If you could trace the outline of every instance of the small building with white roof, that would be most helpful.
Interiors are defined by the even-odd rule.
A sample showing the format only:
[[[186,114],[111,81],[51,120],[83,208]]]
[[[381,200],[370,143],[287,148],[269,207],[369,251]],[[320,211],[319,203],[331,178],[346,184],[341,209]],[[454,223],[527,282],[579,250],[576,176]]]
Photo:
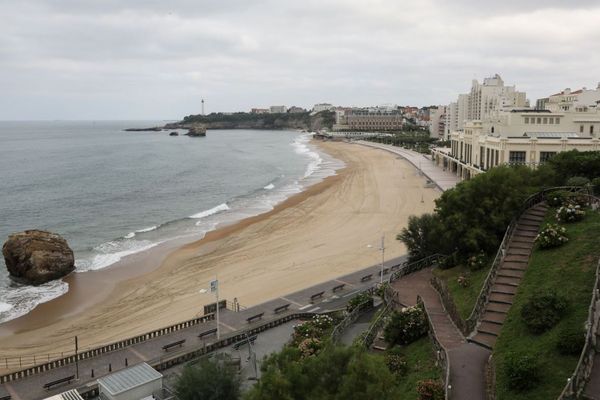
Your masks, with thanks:
[[[162,391],[162,374],[157,371],[149,365],[145,363],[141,363],[98,379],[99,390],[101,399],[114,400],[139,400],[151,397],[154,393]]]

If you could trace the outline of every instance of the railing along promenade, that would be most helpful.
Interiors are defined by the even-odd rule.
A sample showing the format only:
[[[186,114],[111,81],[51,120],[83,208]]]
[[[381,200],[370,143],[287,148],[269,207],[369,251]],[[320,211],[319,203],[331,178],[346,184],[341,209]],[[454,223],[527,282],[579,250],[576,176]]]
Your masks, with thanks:
[[[418,294],[417,299],[417,305],[421,307],[427,319],[429,327],[429,335],[434,347],[436,351],[437,358],[444,372],[445,380],[445,386],[444,390],[445,394],[445,399],[448,400],[450,397],[451,386],[450,369],[450,359],[447,351],[443,345],[438,340],[434,325],[428,312],[424,302],[422,298]]]
[[[577,365],[575,371],[569,379],[558,400],[572,400],[579,399],[583,393],[585,386],[588,381],[593,368],[593,363],[598,343],[598,335],[600,332],[600,259],[596,269],[596,275],[592,298],[590,303],[586,325],[586,334],[585,343]]]

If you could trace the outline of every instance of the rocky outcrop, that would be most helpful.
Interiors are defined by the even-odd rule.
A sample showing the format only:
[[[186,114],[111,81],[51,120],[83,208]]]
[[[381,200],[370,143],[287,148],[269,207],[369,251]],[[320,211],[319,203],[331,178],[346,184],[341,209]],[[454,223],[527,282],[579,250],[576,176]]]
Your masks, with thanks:
[[[206,136],[206,130],[207,129],[202,126],[195,125],[188,127],[188,132],[189,133],[185,134],[191,137],[201,137]]]
[[[171,131],[173,132],[170,132],[169,136],[179,136],[179,133],[175,131]]]
[[[57,234],[38,230],[28,230],[23,232],[11,234],[2,249],[7,269],[11,277],[20,282],[35,285],[39,285],[49,281],[63,277],[75,269],[73,252],[64,238]]]
[[[153,132],[158,132],[162,131],[162,127],[150,127],[148,128],[130,128],[124,129],[124,131],[133,132],[144,132],[148,131]]]

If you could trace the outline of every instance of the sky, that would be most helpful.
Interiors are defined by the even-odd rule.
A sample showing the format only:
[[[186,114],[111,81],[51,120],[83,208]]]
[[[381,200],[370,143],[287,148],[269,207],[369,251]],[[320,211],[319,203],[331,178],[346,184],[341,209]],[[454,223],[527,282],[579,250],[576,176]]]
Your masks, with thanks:
[[[265,0],[1,0],[0,5],[0,120],[179,119],[186,115],[200,113],[203,98],[206,112],[247,111],[251,108],[278,105],[309,107],[320,102],[349,106],[392,104],[421,106],[448,103],[470,89],[471,81],[499,73],[506,83],[526,92],[531,101],[567,88],[595,88],[600,80],[600,0],[504,0],[500,2],[479,0],[305,0],[299,1]]]

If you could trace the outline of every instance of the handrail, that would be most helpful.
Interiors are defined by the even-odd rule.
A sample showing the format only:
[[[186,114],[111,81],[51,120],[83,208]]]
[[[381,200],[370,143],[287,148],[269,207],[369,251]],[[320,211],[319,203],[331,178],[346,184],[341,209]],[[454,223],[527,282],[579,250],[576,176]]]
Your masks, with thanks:
[[[588,317],[586,323],[587,328],[584,348],[583,348],[575,370],[567,382],[558,399],[559,400],[570,400],[578,398],[582,393],[592,371],[594,358],[596,351],[595,347],[597,342],[596,337],[600,330],[600,315],[597,311],[600,299],[600,258],[596,270],[596,275],[592,298],[588,311]]]
[[[406,261],[398,265],[399,266],[398,270],[392,273],[388,279],[386,283],[391,283],[396,280],[400,279],[401,277],[417,271],[430,266],[437,264],[447,256],[437,253],[415,261]]]
[[[448,353],[446,349],[439,341],[437,337],[436,331],[423,299],[420,295],[417,295],[417,305],[422,307],[428,321],[430,336],[434,346],[437,350],[436,354],[438,359],[442,365],[443,369],[445,373],[445,385],[444,390],[445,396],[445,400],[448,400],[450,397],[451,383],[450,372],[450,359]]]
[[[478,296],[477,300],[470,315],[465,322],[467,331],[473,333],[480,318],[489,300],[491,289],[495,281],[498,270],[504,259],[509,242],[521,216],[528,209],[546,200],[548,193],[559,191],[568,191],[574,193],[585,191],[589,192],[585,187],[569,186],[562,186],[558,187],[547,188],[531,195],[524,200],[516,215],[511,221],[505,232],[504,236],[500,244],[494,260]],[[594,198],[595,197],[588,194],[582,193],[583,195]]]
[[[387,303],[375,320],[369,327],[363,338],[362,343],[365,348],[368,348],[373,342],[378,331],[382,327],[386,317],[393,308],[391,304]]]
[[[330,336],[332,344],[337,344],[342,335],[346,328],[356,321],[360,315],[367,311],[373,309],[372,300],[366,300],[359,304],[351,311],[336,325],[332,331]],[[362,307],[368,303],[371,303],[369,307]]]

